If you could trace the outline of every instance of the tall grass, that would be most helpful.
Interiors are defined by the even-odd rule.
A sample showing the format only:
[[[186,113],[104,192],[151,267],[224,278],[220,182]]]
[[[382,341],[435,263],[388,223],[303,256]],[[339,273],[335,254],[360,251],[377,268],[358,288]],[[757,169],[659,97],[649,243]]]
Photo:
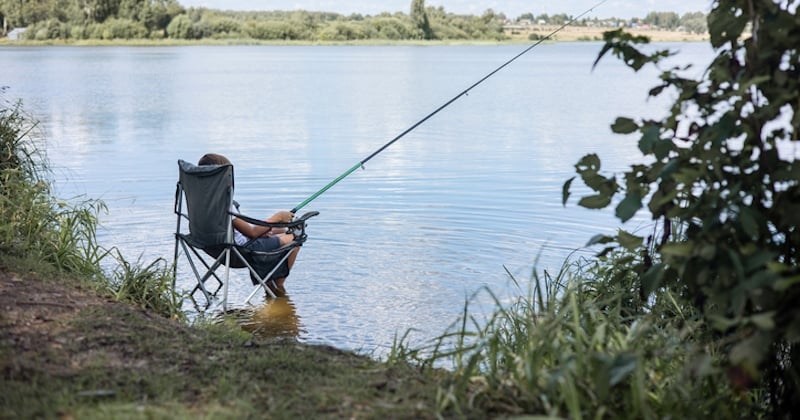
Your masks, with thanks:
[[[87,277],[101,287],[106,288],[119,299],[136,303],[169,317],[179,317],[182,301],[166,287],[172,284],[172,273],[161,259],[145,265],[140,261],[132,265],[114,248],[106,249],[97,243],[98,216],[108,210],[102,201],[92,199],[67,201],[58,199],[52,194],[49,178],[50,173],[41,133],[34,118],[24,112],[20,102],[8,103],[0,95],[0,253],[12,255],[51,265],[62,271]],[[103,261],[113,257],[119,266],[110,277],[103,270]]]
[[[183,296],[177,293],[173,287],[173,271],[171,265],[164,258],[159,258],[148,264],[143,263],[140,258],[134,265],[126,260],[116,249],[114,255],[119,263],[113,273],[110,284],[112,292],[117,300],[129,302],[151,311],[173,318],[185,320],[185,315],[180,309],[182,305]]]
[[[640,310],[630,311],[632,287],[622,285],[613,259],[609,261],[583,261],[567,264],[554,276],[548,273],[534,274],[528,287],[513,303],[504,305],[490,291],[485,290],[494,300],[496,309],[488,319],[477,319],[469,314],[469,303],[465,304],[464,314],[454,328],[440,336],[425,348],[409,349],[403,342],[395,343],[394,356],[414,360],[428,366],[446,364],[452,367],[453,375],[440,387],[438,409],[467,413],[475,411],[503,415],[532,414],[573,418],[640,418],[757,417],[762,413],[748,393],[738,393],[730,388],[724,372],[717,368],[716,348],[698,348],[695,339],[706,331],[699,317],[667,290],[663,290],[651,301],[637,304]]]

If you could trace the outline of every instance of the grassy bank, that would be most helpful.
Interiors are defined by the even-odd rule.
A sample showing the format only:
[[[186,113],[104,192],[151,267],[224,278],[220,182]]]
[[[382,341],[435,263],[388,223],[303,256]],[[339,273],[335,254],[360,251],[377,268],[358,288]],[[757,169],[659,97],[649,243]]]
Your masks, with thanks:
[[[401,364],[386,364],[329,347],[301,345],[292,340],[260,339],[224,322],[208,322],[193,326],[160,316],[137,306],[116,301],[83,279],[24,260],[4,256],[0,261],[0,374],[0,418],[190,418],[199,416],[209,418],[433,418],[436,387],[435,374]]]

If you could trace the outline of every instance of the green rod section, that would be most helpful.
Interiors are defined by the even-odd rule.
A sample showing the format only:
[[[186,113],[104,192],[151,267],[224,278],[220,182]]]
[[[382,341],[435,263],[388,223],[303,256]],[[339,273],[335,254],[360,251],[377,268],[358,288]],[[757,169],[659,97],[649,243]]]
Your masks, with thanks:
[[[360,167],[361,167],[374,157],[438,113],[463,96],[467,95],[470,91],[519,58],[546,40],[551,38],[557,33],[601,5],[608,0],[601,0],[600,2],[585,11],[579,15],[569,20],[547,35],[528,47],[518,54],[495,69],[460,93],[408,128],[400,134],[351,168],[310,197],[295,207],[291,212],[295,213],[302,208]]]
[[[332,187],[336,184],[362,166],[363,163],[359,162],[356,164],[341,175],[329,183],[324,187],[301,203],[294,207],[291,211],[291,213],[295,213],[302,208]]]

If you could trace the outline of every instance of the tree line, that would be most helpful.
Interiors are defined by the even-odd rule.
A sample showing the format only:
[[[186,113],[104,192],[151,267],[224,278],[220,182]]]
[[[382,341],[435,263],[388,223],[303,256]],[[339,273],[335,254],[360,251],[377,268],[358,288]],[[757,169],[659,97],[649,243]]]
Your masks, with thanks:
[[[30,40],[42,40],[180,39],[184,40],[225,39],[281,40],[294,41],[344,41],[373,39],[386,40],[501,40],[508,39],[503,27],[510,22],[525,22],[559,25],[571,20],[571,16],[564,14],[553,15],[526,13],[513,20],[507,18],[505,14],[489,9],[480,15],[461,15],[448,12],[442,7],[428,7],[423,0],[411,0],[409,13],[382,13],[374,16],[357,14],[345,15],[330,12],[296,11],[226,11],[203,8],[185,8],[175,0],[0,0],[0,20],[3,24],[1,36],[15,28],[26,28],[22,38]],[[702,13],[690,14],[680,17],[675,13],[654,12],[643,19],[624,23],[614,20],[616,26],[639,22],[674,30],[682,26],[692,31],[705,32],[705,17]],[[574,25],[598,25],[598,20],[583,19]]]

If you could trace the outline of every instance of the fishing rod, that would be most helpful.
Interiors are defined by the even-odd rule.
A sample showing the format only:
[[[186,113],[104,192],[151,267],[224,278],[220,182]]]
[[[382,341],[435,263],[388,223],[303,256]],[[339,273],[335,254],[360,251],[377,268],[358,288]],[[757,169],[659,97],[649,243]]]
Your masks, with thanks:
[[[345,178],[360,168],[364,169],[364,165],[370,160],[425,122],[463,96],[467,95],[470,91],[519,58],[534,48],[552,37],[563,29],[582,17],[589,13],[607,1],[608,0],[602,0],[579,15],[567,21],[544,37],[539,40],[522,51],[452,98],[398,135],[368,156],[357,163],[312,195],[292,209],[290,213],[295,213],[331,188]]]

